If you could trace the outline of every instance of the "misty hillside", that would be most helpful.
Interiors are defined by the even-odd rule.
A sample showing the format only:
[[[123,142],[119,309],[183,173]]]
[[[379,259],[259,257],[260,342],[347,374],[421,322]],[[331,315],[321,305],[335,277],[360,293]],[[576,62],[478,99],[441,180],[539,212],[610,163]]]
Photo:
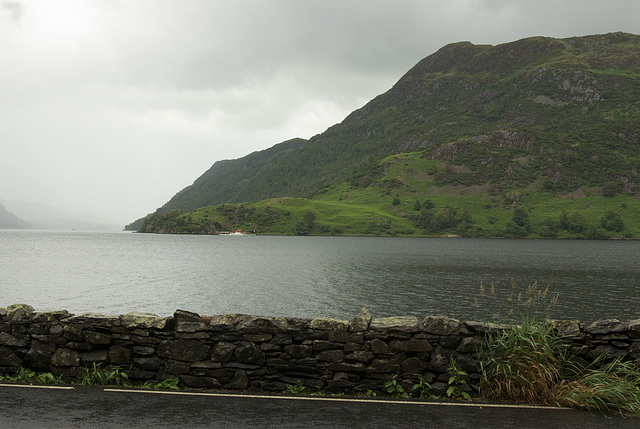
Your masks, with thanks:
[[[497,194],[541,184],[547,192],[568,193],[584,186],[597,187],[612,183],[627,194],[636,193],[640,163],[640,109],[637,102],[640,97],[640,36],[622,33],[562,39],[535,37],[495,46],[477,45],[467,42],[450,44],[416,64],[388,91],[352,113],[341,123],[308,140],[294,139],[239,159],[217,162],[191,185],[179,192],[157,212],[164,213],[172,210],[191,211],[197,208],[225,203],[253,202],[276,197],[311,197],[332,186],[359,178],[367,182],[376,179],[365,171],[389,155],[410,152],[437,163],[424,176],[438,177],[437,183],[425,181],[424,186],[482,186]]]
[[[25,222],[14,214],[8,211],[4,206],[5,205],[0,204],[0,229],[17,229],[25,227]]]
[[[54,230],[120,230],[121,227],[103,218],[89,214],[83,213],[74,213],[39,203],[19,200],[0,200],[0,204],[20,218],[22,222],[20,228],[29,229]]]

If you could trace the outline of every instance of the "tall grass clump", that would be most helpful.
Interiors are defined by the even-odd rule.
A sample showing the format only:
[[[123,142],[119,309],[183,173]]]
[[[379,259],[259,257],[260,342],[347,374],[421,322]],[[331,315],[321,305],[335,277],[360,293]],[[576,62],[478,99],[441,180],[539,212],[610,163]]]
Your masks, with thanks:
[[[538,323],[535,319],[523,318],[522,325],[511,325],[500,331],[487,334],[487,344],[481,356],[480,367],[482,376],[481,383],[481,392],[484,397],[520,402],[555,405],[557,401],[554,392],[555,387],[560,383],[562,379],[560,370],[565,359],[561,339],[555,334],[550,323]]]
[[[558,405],[593,411],[610,412],[640,416],[640,371],[637,364],[616,358],[613,362],[607,363],[596,369],[588,369],[577,379],[564,382],[557,388]]]
[[[558,334],[548,316],[549,307],[557,302],[557,295],[550,296],[547,288],[541,291],[534,282],[524,293],[515,294],[515,289],[512,284],[511,302],[515,304],[508,313],[505,326],[497,326],[486,334],[485,347],[479,351],[481,378],[481,393],[484,398],[538,404],[564,406],[593,411],[610,412],[640,416],[640,369],[637,363],[626,361],[621,357],[606,363],[606,355],[601,356],[585,368],[575,364],[580,360],[569,354],[569,347]],[[548,317],[540,318],[540,309],[533,311],[541,305],[545,308]],[[520,325],[513,322],[513,314],[520,316]]]

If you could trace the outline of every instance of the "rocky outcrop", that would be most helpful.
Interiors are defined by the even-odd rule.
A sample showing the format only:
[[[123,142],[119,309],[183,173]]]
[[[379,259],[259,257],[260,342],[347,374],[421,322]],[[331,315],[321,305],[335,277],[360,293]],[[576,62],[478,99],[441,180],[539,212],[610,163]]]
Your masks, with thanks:
[[[503,329],[500,325],[461,321],[442,316],[428,316],[421,320],[413,316],[374,318],[365,308],[350,321],[323,318],[307,319],[229,314],[204,317],[192,312],[177,310],[172,317],[158,317],[151,314],[131,313],[123,315],[86,314],[75,316],[65,311],[41,313],[26,305],[14,305],[0,310],[0,372],[9,373],[22,366],[62,375],[69,379],[76,377],[83,368],[96,364],[120,366],[134,382],[161,381],[167,378],[178,378],[182,385],[193,388],[217,388],[245,390],[281,391],[299,381],[306,386],[332,393],[355,393],[382,390],[385,382],[393,376],[408,390],[421,377],[435,386],[446,382],[450,359],[454,357],[469,376],[469,385],[477,390],[480,376],[476,354],[484,343],[485,333]],[[640,361],[640,319],[627,322],[611,319],[596,322],[586,326],[578,321],[555,321],[556,330],[566,341],[571,351],[587,361],[604,354],[610,359],[624,355]]]

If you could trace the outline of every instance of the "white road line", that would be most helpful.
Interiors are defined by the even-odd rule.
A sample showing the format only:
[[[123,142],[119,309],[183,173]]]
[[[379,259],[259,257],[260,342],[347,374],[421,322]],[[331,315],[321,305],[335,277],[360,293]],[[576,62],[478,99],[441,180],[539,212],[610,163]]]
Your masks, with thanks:
[[[12,384],[0,384],[0,387],[12,387],[27,388],[48,389],[70,390],[72,390],[76,388],[72,386],[62,386],[40,385],[34,385]]]
[[[468,402],[443,402],[399,401],[356,398],[325,397],[317,396],[289,396],[267,395],[239,394],[210,393],[200,392],[171,391],[153,390],[121,389],[104,389],[105,392],[135,393],[173,395],[196,396],[260,399],[294,400],[313,401],[327,401],[350,402],[366,403],[414,405],[423,406],[460,406],[482,408],[507,408],[530,409],[563,410],[570,410],[570,408],[565,408],[545,406],[507,404],[478,403]]]

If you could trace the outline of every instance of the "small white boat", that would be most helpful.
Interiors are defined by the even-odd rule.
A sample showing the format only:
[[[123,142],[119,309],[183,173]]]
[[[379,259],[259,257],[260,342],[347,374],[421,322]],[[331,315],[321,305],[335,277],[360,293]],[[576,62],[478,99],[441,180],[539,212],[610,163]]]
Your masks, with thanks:
[[[221,231],[217,234],[219,235],[223,235],[236,236],[244,235],[246,234],[239,230],[234,230],[231,232],[225,231]]]

